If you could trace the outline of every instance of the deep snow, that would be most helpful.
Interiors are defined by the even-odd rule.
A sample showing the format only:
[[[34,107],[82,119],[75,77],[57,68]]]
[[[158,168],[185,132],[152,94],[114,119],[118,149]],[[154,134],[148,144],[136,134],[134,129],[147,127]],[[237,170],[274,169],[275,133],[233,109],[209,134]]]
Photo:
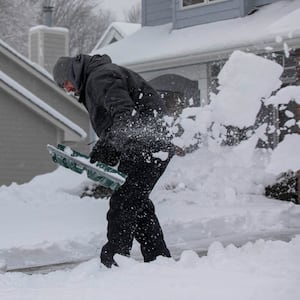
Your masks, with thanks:
[[[240,126],[247,125],[257,110],[257,101],[271,94],[278,84],[254,81],[260,94],[253,96],[253,106],[243,123],[236,116],[243,108],[243,99],[249,105],[249,98],[232,97],[232,103],[237,109],[233,111],[228,105],[222,111],[226,118],[219,113],[217,119],[213,108],[218,106],[223,93],[227,93],[231,81],[226,80],[228,76],[240,78],[236,83],[241,90],[254,75],[243,71],[240,67],[264,63],[266,74],[271,73],[277,68],[275,63],[262,61],[253,55],[235,51],[221,75],[223,84],[209,106],[184,110],[180,120],[185,132],[181,138],[177,138],[177,143],[187,146],[198,141],[192,137],[195,132],[202,132],[203,143],[198,150],[183,157],[175,157],[151,194],[168,244],[174,259],[161,258],[151,263],[142,263],[138,245],[134,244],[132,258],[116,257],[120,267],[109,270],[100,265],[98,257],[101,246],[105,243],[106,225],[105,217],[108,207],[108,199],[79,198],[85,187],[93,183],[84,175],[78,175],[60,167],[51,173],[35,177],[31,182],[21,185],[14,184],[0,187],[0,250],[0,269],[8,269],[86,260],[73,269],[53,272],[46,275],[36,274],[30,276],[19,272],[0,273],[0,299],[140,299],[231,299],[295,300],[300,298],[300,255],[300,205],[264,198],[264,187],[275,180],[278,171],[300,164],[299,157],[295,153],[295,136],[288,137],[273,151],[254,148],[258,140],[264,136],[265,126],[259,127],[247,140],[234,147],[225,147],[220,145],[224,120],[237,120]],[[207,131],[213,121],[217,129]],[[280,104],[280,92],[273,100]],[[207,250],[203,258],[196,255]],[[281,238],[287,241],[265,241]],[[228,72],[235,67],[235,73]]]
[[[147,264],[141,262],[137,244],[134,245],[133,258],[116,257],[120,267],[109,270],[100,265],[98,257],[100,246],[104,243],[105,229],[105,215],[108,201],[104,199],[82,198],[78,197],[81,184],[90,182],[83,176],[71,173],[61,168],[53,173],[37,177],[30,183],[20,186],[0,187],[1,209],[1,223],[7,225],[0,228],[1,240],[1,256],[6,255],[13,260],[8,263],[18,262],[20,266],[43,262],[54,263],[70,260],[92,258],[74,269],[53,272],[45,275],[37,274],[8,273],[0,274],[0,299],[103,299],[214,299],[297,300],[300,295],[300,272],[299,267],[300,235],[288,242],[258,240],[252,243],[247,243],[240,248],[235,247],[231,242],[244,244],[248,237],[254,241],[260,236],[267,238],[275,233],[279,234],[300,232],[300,207],[290,203],[267,199],[262,196],[263,186],[267,181],[261,160],[250,168],[237,167],[235,156],[230,149],[224,153],[213,153],[204,148],[183,158],[175,158],[152,195],[164,230],[167,242],[177,260],[161,258],[154,262]],[[201,258],[192,250],[205,250],[208,246],[208,254]]]

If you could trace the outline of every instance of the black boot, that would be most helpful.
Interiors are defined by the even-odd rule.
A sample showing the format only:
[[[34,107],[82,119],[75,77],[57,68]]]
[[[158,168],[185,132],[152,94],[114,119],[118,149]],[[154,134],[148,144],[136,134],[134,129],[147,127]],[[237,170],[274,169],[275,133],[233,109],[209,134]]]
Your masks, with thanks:
[[[118,266],[114,259],[113,258],[114,254],[115,254],[111,246],[110,247],[109,243],[108,243],[104,245],[101,251],[100,257],[101,263],[107,267],[107,268],[111,268],[114,264],[114,266]]]

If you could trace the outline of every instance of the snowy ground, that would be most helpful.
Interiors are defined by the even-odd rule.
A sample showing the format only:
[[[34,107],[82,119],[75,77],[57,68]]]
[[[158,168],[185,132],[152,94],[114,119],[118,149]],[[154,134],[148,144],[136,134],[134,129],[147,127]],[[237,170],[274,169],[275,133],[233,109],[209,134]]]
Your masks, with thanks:
[[[163,299],[260,300],[300,300],[300,205],[264,198],[264,186],[275,181],[276,173],[289,169],[298,170],[300,163],[299,158],[300,144],[298,135],[290,135],[272,152],[255,148],[258,139],[264,136],[265,126],[259,127],[247,140],[232,148],[219,146],[218,139],[222,134],[222,125],[229,121],[238,126],[250,126],[259,108],[256,102],[263,98],[280,104],[292,96],[299,103],[298,89],[284,89],[273,98],[268,98],[279,85],[278,78],[282,70],[275,64],[237,51],[219,77],[222,86],[211,105],[196,112],[192,109],[184,112],[181,123],[186,132],[178,143],[192,140],[195,128],[203,134],[213,120],[212,130],[215,135],[207,138],[198,150],[183,157],[174,157],[165,173],[159,181],[151,195],[164,232],[166,241],[175,259],[160,258],[154,262],[145,264],[141,260],[138,245],[134,244],[131,258],[115,257],[120,267],[109,270],[100,265],[98,256],[101,247],[105,242],[108,199],[80,198],[82,191],[92,182],[85,177],[60,168],[54,172],[36,177],[25,185],[0,186],[0,271],[0,299],[44,299],[144,299]],[[5,268],[9,270],[40,265],[84,261],[76,267],[45,274],[28,275],[18,272],[4,272]],[[255,76],[254,70],[264,69],[265,77]],[[246,90],[252,97],[241,97]],[[254,90],[247,90],[250,80]],[[248,67],[247,71],[239,70],[239,66]],[[189,119],[190,113],[195,113],[195,118]]]
[[[251,167],[243,167],[231,148],[221,153],[209,151],[206,147],[184,157],[175,157],[152,194],[171,253],[180,260],[162,259],[147,265],[141,262],[137,244],[134,245],[132,259],[117,257],[120,267],[109,271],[99,265],[98,252],[105,239],[106,224],[105,217],[108,206],[108,199],[80,198],[79,195],[85,185],[92,183],[83,175],[78,175],[62,168],[52,173],[36,177],[29,184],[5,186],[0,187],[0,200],[1,204],[0,219],[5,226],[0,226],[0,254],[3,266],[6,261],[8,269],[27,266],[33,266],[42,263],[57,263],[91,259],[71,270],[62,270],[43,275],[39,274],[29,275],[7,272],[0,275],[0,299],[97,299],[101,297],[109,299],[215,299],[299,299],[300,293],[299,281],[300,277],[299,265],[300,261],[300,234],[288,242],[258,240],[238,248],[229,243],[243,244],[247,238],[255,240],[260,236],[267,238],[275,234],[280,235],[300,233],[300,207],[289,202],[267,199],[263,196],[263,185],[273,180],[273,175],[266,174],[264,170],[268,158],[267,154],[254,155]],[[208,249],[208,255],[200,258],[192,251]]]

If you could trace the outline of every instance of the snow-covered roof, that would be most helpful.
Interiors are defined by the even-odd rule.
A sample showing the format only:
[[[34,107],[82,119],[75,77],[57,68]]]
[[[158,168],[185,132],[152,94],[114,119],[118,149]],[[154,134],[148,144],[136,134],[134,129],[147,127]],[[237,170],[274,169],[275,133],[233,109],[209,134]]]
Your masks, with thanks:
[[[115,37],[119,40],[128,36],[134,33],[140,29],[141,28],[141,24],[125,22],[112,22],[110,25],[103,34],[98,42],[95,47],[93,51],[96,51],[110,42],[113,37]]]
[[[141,24],[136,23],[122,22],[114,22],[110,25],[112,26],[124,36],[128,36],[134,33],[141,28]]]
[[[172,24],[167,24],[159,26],[145,26],[135,33],[117,42],[107,46],[98,51],[93,51],[92,54],[105,53],[109,54],[115,63],[133,67],[139,70],[163,67],[180,65],[197,62],[212,60],[224,53],[231,53],[233,49],[249,49],[258,51],[270,47],[282,49],[285,43],[290,47],[300,44],[300,0],[286,0],[260,7],[254,14],[245,17],[194,26],[176,30],[172,29]]]
[[[43,25],[36,25],[38,26],[34,26],[29,29],[30,32],[35,31],[45,30],[46,31],[52,31],[64,33],[69,32],[69,31],[67,28],[63,27],[51,27]]]
[[[9,52],[14,56],[16,57],[22,61],[27,65],[34,69],[38,72],[45,76],[48,79],[52,81],[53,81],[53,76],[45,69],[39,65],[37,63],[33,62],[18,52],[13,48],[6,43],[1,39],[0,40],[0,46],[7,50]]]
[[[1,48],[5,49],[9,54],[12,58],[18,61],[18,63],[23,63],[23,66],[27,69],[34,73],[38,72],[37,76],[41,79],[48,85],[50,85],[52,89],[56,88],[58,92],[63,97],[72,105],[77,107],[81,109],[83,111],[85,111],[84,107],[77,102],[68,95],[54,83],[53,76],[46,69],[34,62],[30,60],[18,52],[2,40],[0,38],[0,50],[1,52]],[[34,28],[43,27],[43,25],[39,25]]]
[[[63,115],[36,96],[22,86],[14,80],[1,71],[0,72],[0,81],[4,82],[8,86],[24,97],[40,111],[42,111],[48,115],[49,115],[50,119],[57,121],[60,125],[59,127],[72,132],[81,139],[85,139],[87,135],[85,131]]]

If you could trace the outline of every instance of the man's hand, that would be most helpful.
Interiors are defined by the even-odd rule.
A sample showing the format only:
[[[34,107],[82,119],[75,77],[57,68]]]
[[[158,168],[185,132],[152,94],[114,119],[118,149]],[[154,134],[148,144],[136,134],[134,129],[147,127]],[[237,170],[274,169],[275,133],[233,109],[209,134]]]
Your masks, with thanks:
[[[104,143],[105,142],[100,141],[99,140],[93,148],[90,154],[90,162],[93,163],[99,161],[108,165],[114,166],[118,164],[120,158],[120,154],[112,145]]]

